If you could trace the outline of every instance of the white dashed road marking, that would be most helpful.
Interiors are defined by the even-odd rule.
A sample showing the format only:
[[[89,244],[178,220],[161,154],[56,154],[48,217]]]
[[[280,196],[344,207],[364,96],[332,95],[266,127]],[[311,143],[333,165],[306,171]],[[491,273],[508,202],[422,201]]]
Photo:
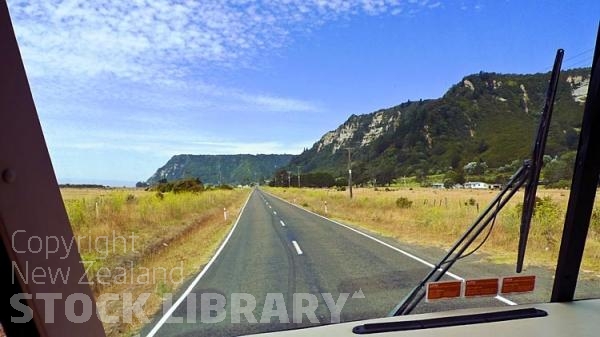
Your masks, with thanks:
[[[303,252],[296,241],[294,240],[293,239],[292,243],[294,247],[295,248],[298,255],[303,255]]]

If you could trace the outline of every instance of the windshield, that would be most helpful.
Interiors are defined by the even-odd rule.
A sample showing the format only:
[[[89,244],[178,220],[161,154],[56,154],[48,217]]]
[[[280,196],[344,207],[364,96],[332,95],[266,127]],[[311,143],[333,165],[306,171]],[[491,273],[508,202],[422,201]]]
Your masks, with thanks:
[[[483,211],[501,209],[494,201],[526,159],[530,159],[557,48],[565,49],[522,273],[515,274],[524,192],[519,188],[460,259],[434,283],[423,289],[424,297],[410,313],[549,302],[588,87],[600,3],[551,1],[542,7],[529,3],[466,1],[109,1],[9,1],[8,5],[43,130],[79,252],[108,336],[234,336],[389,316],[434,267]],[[600,298],[600,212],[594,207],[576,298]],[[12,238],[31,241],[26,232]]]

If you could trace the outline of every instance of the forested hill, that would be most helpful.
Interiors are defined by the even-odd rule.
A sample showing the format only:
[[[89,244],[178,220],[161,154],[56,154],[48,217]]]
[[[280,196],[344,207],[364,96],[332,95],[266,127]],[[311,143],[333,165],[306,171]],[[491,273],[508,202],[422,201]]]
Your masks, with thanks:
[[[183,154],[173,156],[165,165],[157,170],[147,181],[150,184],[154,184],[163,179],[170,181],[191,177],[200,178],[202,182],[215,185],[218,184],[249,184],[256,181],[271,177],[276,170],[288,165],[293,155],[283,154],[268,154],[252,155],[248,154],[230,155],[195,155]]]
[[[480,72],[466,77],[452,87],[439,99],[411,101],[389,108],[363,115],[353,115],[335,130],[327,133],[309,149],[292,159],[289,167],[301,166],[303,172],[327,172],[335,176],[344,176],[347,168],[347,149],[351,148],[353,160],[353,175],[358,183],[374,179],[383,184],[399,176],[435,174],[461,169],[469,163],[476,162],[492,169],[505,166],[516,160],[521,160],[529,156],[539,117],[544,101],[550,73],[526,75],[490,73]],[[564,71],[561,75],[546,153],[553,157],[576,148],[584,101],[588,86],[590,68]]]

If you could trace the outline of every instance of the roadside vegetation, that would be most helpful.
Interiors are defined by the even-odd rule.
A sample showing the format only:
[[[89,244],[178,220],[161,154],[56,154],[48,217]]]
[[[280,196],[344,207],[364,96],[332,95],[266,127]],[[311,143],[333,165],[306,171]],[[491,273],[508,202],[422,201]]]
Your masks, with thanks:
[[[368,187],[379,186],[383,188],[388,187],[430,187],[435,184],[440,184],[447,188],[451,188],[458,185],[463,185],[467,182],[483,182],[489,184],[505,184],[511,177],[523,164],[523,160],[514,160],[496,168],[489,168],[487,163],[481,160],[469,162],[463,165],[458,160],[445,170],[417,170],[412,176],[400,176],[393,171],[383,171],[385,168],[377,168],[376,165],[357,163],[353,169],[353,183],[362,187]],[[336,188],[342,191],[348,184],[347,172],[335,173],[318,171],[302,173],[299,180],[298,173],[284,168],[275,172],[267,184],[272,187],[297,187],[299,182],[302,187]],[[543,156],[544,166],[541,172],[540,182],[549,188],[569,188],[574,166],[576,151],[568,151],[562,154],[554,156],[547,155]],[[390,170],[395,169],[397,165],[389,165]],[[372,172],[377,169],[377,173]]]
[[[134,300],[144,293],[150,294],[142,309],[149,319],[156,313],[167,294],[176,292],[186,279],[196,274],[209,259],[227,234],[236,218],[250,190],[244,189],[221,188],[208,190],[191,184],[193,192],[180,189],[175,192],[147,191],[139,189],[62,188],[61,192],[87,275],[96,298],[104,294],[131,294]],[[132,323],[104,323],[108,336],[124,336],[134,334],[143,324],[134,314]],[[118,300],[106,302],[105,315],[122,317],[123,299],[121,295]]]
[[[398,241],[425,246],[450,247],[454,242],[496,195],[498,191],[458,189],[454,190],[438,190],[430,188],[382,188],[377,190],[364,188],[354,189],[354,198],[350,199],[347,192],[334,189],[278,188],[270,187],[267,191],[314,212]],[[535,214],[532,223],[526,258],[526,265],[547,266],[554,266],[557,258],[564,220],[569,194],[569,190],[549,189],[540,189],[538,195]],[[480,251],[485,254],[479,255],[495,263],[515,263],[523,195],[519,191],[497,217],[492,234]],[[600,206],[596,206],[593,215],[582,267],[583,271],[600,275]]]

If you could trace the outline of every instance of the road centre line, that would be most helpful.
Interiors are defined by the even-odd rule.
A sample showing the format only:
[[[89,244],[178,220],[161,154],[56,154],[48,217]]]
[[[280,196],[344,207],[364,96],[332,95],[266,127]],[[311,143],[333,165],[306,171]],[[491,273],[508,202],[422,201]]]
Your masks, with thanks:
[[[300,245],[296,242],[298,241],[293,240],[292,243],[294,247],[295,248],[298,255],[303,255],[303,252],[299,246]]]
[[[248,196],[243,206],[240,210],[237,218],[233,226],[224,240],[221,244],[218,249],[209,261],[202,270],[191,283],[188,287],[179,298],[169,309],[162,317],[157,323],[154,327],[145,337],[151,337],[155,336],[158,331],[184,300],[191,292],[200,280],[205,274],[212,265],[222,251],[225,246],[228,242],[236,228],[247,205],[250,199],[255,192],[253,189]]]
[[[328,221],[343,227],[392,249],[406,256],[427,266],[431,268],[435,268],[435,265],[425,260],[394,246],[352,227],[328,218],[292,203],[273,194],[262,191],[260,193],[265,193],[288,204]],[[493,298],[508,305],[517,305],[518,303],[512,301],[502,296],[498,295]],[[453,273],[447,271],[445,274],[452,278],[456,280],[464,281],[464,278]]]

